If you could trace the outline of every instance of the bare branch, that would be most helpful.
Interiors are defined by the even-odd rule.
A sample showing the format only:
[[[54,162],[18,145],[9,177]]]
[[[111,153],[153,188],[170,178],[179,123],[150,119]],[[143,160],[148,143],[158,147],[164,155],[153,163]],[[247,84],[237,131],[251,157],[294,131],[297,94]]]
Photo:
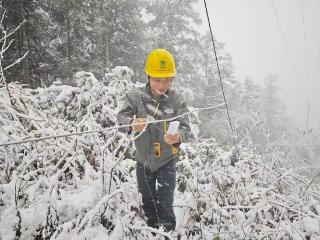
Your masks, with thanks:
[[[26,20],[22,20],[24,21],[11,32],[7,35],[1,38],[0,41],[1,42],[5,40],[7,38],[14,34],[23,24],[27,22]]]
[[[4,71],[16,65],[21,63],[21,62],[26,56],[29,52],[29,51],[25,53],[22,57],[17,60],[12,64],[8,66],[3,69]]]

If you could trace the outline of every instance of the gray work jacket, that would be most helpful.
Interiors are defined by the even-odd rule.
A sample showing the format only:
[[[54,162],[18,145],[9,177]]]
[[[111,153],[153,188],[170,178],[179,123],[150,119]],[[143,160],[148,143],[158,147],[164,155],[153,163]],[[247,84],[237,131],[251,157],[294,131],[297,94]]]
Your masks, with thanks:
[[[127,93],[125,99],[123,107],[119,112],[117,118],[119,125],[126,125],[131,123],[134,115],[138,118],[142,118],[146,119],[148,114],[156,120],[168,119],[182,114],[188,111],[186,103],[181,95],[180,95],[174,90],[169,89],[166,93],[167,96],[156,97],[151,94],[149,84],[146,84],[146,86],[142,88],[137,88]],[[168,121],[150,124],[149,124],[145,130],[135,141],[136,153],[135,160],[146,166],[153,172],[157,171],[162,166],[172,160],[177,158],[179,146],[181,142],[184,142],[188,140],[190,135],[190,128],[188,116],[184,114],[184,116],[175,120],[180,122],[179,130],[180,134],[180,143],[174,145],[172,146],[168,144],[164,141],[164,135],[168,129],[169,123]],[[123,132],[130,132],[130,129],[119,129]],[[136,135],[141,133],[137,132]]]

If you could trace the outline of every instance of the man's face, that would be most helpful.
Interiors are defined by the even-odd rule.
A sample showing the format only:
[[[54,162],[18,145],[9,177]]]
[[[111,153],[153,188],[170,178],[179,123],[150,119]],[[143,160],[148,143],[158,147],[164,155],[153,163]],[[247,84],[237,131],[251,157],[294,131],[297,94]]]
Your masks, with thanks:
[[[150,77],[150,86],[152,94],[156,96],[160,96],[164,94],[170,87],[172,82],[173,77],[160,78]]]

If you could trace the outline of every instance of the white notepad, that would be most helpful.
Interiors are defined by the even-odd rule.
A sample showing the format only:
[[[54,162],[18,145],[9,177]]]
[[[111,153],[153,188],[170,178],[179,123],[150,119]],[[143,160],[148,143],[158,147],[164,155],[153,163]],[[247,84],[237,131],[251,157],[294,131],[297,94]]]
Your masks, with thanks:
[[[178,121],[172,121],[174,122],[170,122],[169,127],[167,133],[167,134],[172,135],[176,134],[178,130],[178,128],[180,124],[180,122]]]

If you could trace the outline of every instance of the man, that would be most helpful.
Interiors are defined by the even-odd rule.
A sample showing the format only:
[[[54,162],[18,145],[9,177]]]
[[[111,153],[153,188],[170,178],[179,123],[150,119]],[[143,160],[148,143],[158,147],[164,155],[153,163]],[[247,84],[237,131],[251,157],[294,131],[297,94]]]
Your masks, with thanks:
[[[175,230],[176,222],[173,207],[174,192],[176,181],[176,172],[175,163],[177,159],[178,150],[180,143],[186,141],[190,132],[188,117],[185,115],[176,119],[180,123],[178,132],[173,135],[166,134],[170,122],[165,121],[146,125],[146,118],[158,120],[168,119],[182,114],[188,111],[186,104],[181,95],[170,88],[173,78],[176,73],[174,59],[170,53],[164,49],[153,49],[149,55],[146,62],[145,69],[149,81],[144,88],[132,90],[126,96],[124,105],[118,114],[118,122],[120,125],[133,124],[138,124],[126,130],[129,132],[134,131],[136,135],[140,134],[135,141],[136,151],[135,159],[137,162],[136,172],[137,176],[138,188],[142,196],[143,209],[147,218],[147,222],[148,226],[158,228],[161,224],[166,231]]]

